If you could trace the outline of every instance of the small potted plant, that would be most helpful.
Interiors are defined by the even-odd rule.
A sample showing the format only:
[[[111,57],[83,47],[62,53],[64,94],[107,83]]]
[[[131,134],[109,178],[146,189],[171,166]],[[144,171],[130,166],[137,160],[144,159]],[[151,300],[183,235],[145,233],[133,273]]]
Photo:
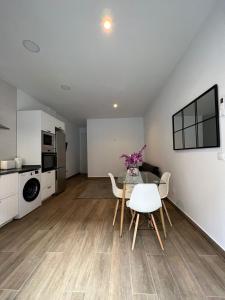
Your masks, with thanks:
[[[124,158],[124,163],[126,168],[127,168],[129,175],[133,176],[137,176],[139,174],[139,170],[138,167],[143,161],[143,153],[146,147],[146,145],[145,145],[137,152],[135,152],[129,155],[125,154],[123,154],[122,153],[121,158]]]

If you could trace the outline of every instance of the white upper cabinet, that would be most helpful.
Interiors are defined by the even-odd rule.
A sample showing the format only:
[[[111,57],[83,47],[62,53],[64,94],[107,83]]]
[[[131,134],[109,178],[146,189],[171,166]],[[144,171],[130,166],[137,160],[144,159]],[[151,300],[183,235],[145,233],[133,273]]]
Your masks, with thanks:
[[[49,132],[54,134],[55,132],[55,127],[65,130],[65,126],[64,122],[63,122],[52,116],[44,112],[41,113],[42,118],[41,122],[42,126],[42,130]]]
[[[41,124],[42,130],[49,132],[54,134],[55,132],[55,121],[56,119],[52,116],[44,112],[42,112],[41,115],[42,121],[41,119]]]
[[[56,119],[55,120],[55,127],[59,128],[65,131],[65,123],[60,120]]]
[[[17,118],[17,156],[23,158],[23,163],[29,165],[29,164],[34,165],[41,165],[42,163],[41,153],[42,149],[42,139],[41,130],[54,134],[55,134],[55,127],[61,128],[65,131],[65,124],[61,121],[52,116],[45,112],[40,110],[35,110],[33,111],[18,111]]]

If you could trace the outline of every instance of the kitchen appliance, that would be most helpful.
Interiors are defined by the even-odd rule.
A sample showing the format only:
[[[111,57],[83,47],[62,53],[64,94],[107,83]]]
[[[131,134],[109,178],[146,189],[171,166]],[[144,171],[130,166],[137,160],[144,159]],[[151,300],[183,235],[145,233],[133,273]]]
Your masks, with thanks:
[[[35,169],[37,170],[21,173],[19,175],[19,199],[18,214],[15,218],[19,219],[21,218],[32,211],[41,205],[41,195],[40,191],[41,173],[40,169]]]
[[[42,152],[42,173],[45,172],[53,170],[55,170],[57,165],[56,164],[56,153],[54,152]]]
[[[15,161],[13,160],[1,160],[1,162],[0,169],[5,170],[11,169],[15,168]]]
[[[42,152],[55,152],[55,134],[51,133],[52,132],[42,131]]]
[[[15,165],[17,169],[18,169],[22,168],[22,162],[23,164],[22,158],[16,157],[15,160]]]
[[[63,130],[58,128],[56,128],[55,140],[56,152],[57,159],[55,160],[57,161],[56,166],[56,193],[59,193],[64,191],[66,186],[66,153],[65,134]]]

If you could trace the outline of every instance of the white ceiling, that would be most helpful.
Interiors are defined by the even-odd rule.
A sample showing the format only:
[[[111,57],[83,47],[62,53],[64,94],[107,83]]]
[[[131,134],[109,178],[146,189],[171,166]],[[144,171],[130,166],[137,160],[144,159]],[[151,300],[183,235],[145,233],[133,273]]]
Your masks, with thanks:
[[[28,93],[73,121],[81,121],[87,118],[120,117],[141,116],[164,82],[177,63],[215,4],[216,0],[114,0],[108,1],[98,0],[0,0],[0,77]],[[114,32],[108,36],[101,31],[100,23],[105,9],[110,9],[114,22]],[[22,45],[23,39],[29,39],[34,41],[40,46],[41,50],[38,54],[29,53]],[[63,91],[60,87],[61,83],[71,85],[71,91]],[[116,102],[119,106],[118,110],[114,110],[111,105]]]

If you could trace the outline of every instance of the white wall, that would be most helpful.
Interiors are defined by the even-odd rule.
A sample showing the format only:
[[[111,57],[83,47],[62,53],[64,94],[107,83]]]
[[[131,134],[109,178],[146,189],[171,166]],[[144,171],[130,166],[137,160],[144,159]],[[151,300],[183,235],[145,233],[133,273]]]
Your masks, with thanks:
[[[11,129],[7,130],[0,129],[0,160],[16,158],[16,103],[17,97],[16,92],[16,88],[10,85],[4,81],[0,80],[0,124],[1,124]]]
[[[66,141],[68,142],[68,146],[66,156],[66,171],[67,169],[66,176],[67,178],[75,174],[79,173],[79,130],[78,126],[67,120],[59,114],[49,107],[41,103],[37,100],[32,97],[21,90],[17,89],[17,110],[42,110],[56,117],[64,122],[66,127]]]
[[[88,156],[88,177],[102,177],[107,176],[108,172],[114,173],[114,176],[118,176],[124,169],[123,161],[119,157],[124,153],[131,153],[138,150],[144,145],[144,141],[143,118],[120,118],[116,119],[87,119],[87,134]]]
[[[225,19],[224,8],[218,8],[210,18],[206,22],[202,30],[196,38],[158,96],[150,107],[149,111],[145,117],[145,141],[149,146],[147,149],[147,161],[159,166],[164,171],[169,170],[172,174],[172,181],[170,193],[170,199],[181,209],[209,235],[213,239],[225,250],[225,162],[217,160],[217,153],[220,149],[187,150],[185,151],[173,151],[172,136],[172,114],[180,109],[213,85],[218,82],[220,96],[225,95]],[[221,129],[221,135],[223,146],[225,141],[225,117],[220,121]]]

